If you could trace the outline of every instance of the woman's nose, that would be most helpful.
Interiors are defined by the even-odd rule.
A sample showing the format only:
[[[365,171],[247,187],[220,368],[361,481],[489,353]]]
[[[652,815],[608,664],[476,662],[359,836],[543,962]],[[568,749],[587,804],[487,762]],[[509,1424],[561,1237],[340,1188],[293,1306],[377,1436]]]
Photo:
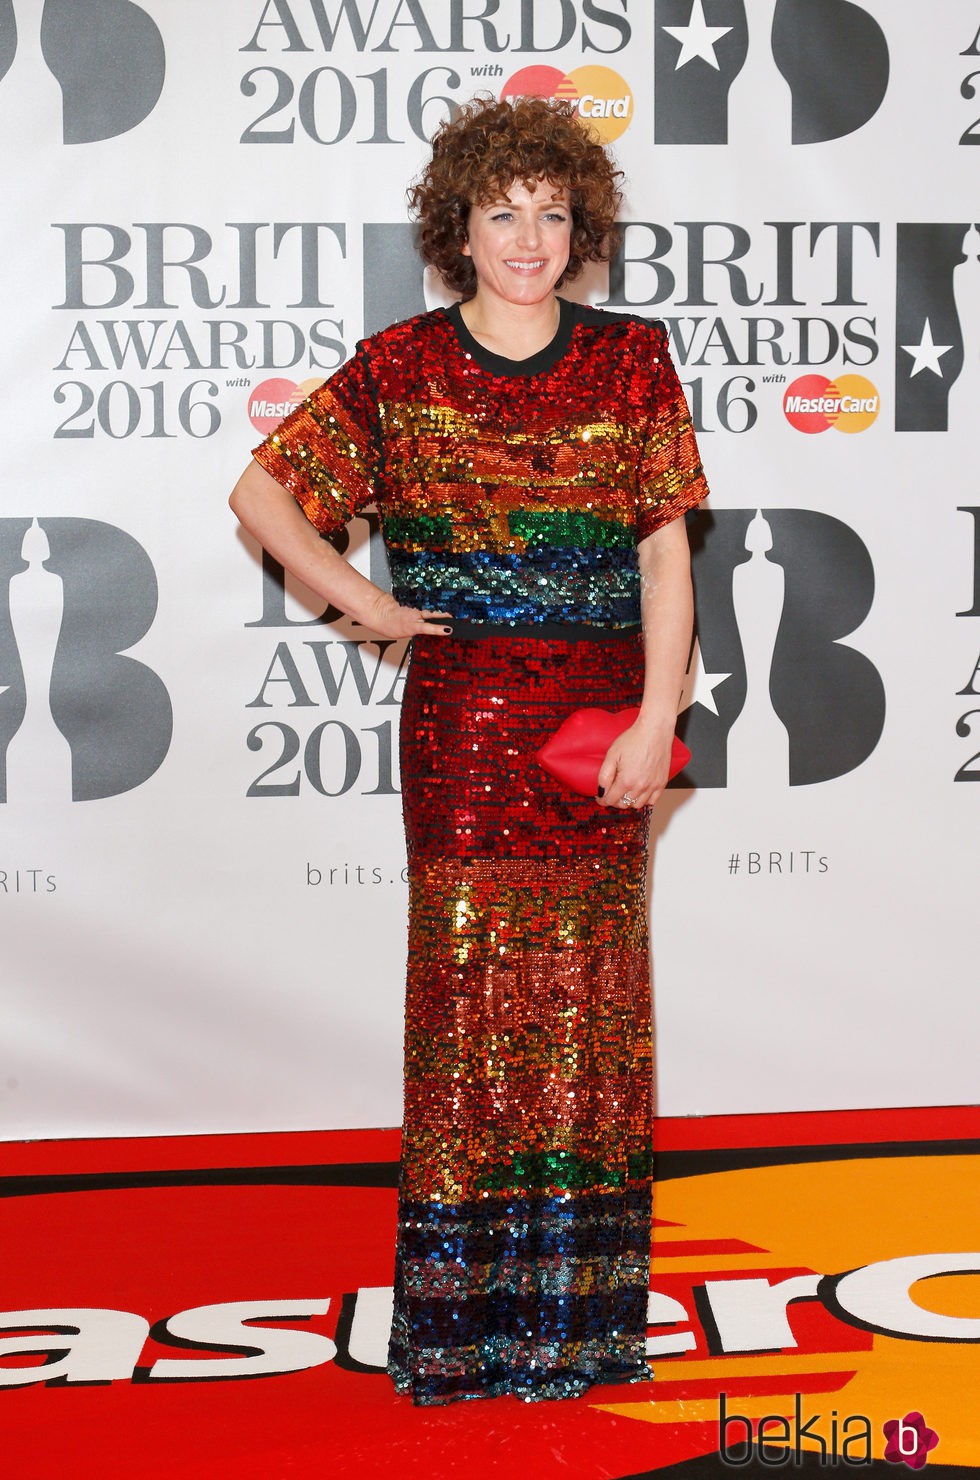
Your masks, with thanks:
[[[520,229],[520,244],[533,247],[540,243],[540,223],[536,213],[533,215],[521,218]]]

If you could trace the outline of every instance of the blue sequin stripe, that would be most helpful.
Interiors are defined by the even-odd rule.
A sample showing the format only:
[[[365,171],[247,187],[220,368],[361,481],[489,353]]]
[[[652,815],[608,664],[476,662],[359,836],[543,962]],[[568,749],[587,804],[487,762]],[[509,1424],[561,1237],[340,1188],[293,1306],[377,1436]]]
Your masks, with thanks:
[[[563,1396],[594,1381],[647,1380],[643,1336],[649,1280],[650,1187],[525,1195],[509,1191],[460,1205],[409,1201],[403,1207],[403,1249],[418,1273],[392,1334],[392,1367],[397,1386],[407,1386],[410,1372],[416,1402],[439,1402],[450,1398],[504,1391],[529,1396]],[[460,1270],[485,1270],[481,1291],[459,1301]],[[590,1290],[580,1288],[587,1275]]]
[[[461,618],[492,621],[582,621],[617,626],[637,623],[640,619],[639,582],[634,550],[630,562],[619,552],[548,549],[517,555],[509,552],[477,551],[450,556],[430,551],[404,552],[391,548],[389,558],[394,595],[403,604],[445,610]]]

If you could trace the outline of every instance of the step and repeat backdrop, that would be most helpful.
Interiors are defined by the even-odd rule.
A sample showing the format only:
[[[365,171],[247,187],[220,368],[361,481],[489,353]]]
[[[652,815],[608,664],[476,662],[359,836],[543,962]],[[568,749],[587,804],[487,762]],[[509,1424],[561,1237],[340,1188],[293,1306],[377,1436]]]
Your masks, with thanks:
[[[416,258],[404,195],[445,112],[477,92],[570,97],[613,149],[628,181],[619,255],[568,290],[591,303],[665,319],[695,419],[713,496],[692,523],[698,622],[680,721],[695,761],[656,809],[652,898],[659,1111],[670,1115],[967,1102],[976,1099],[976,904],[980,745],[980,503],[975,442],[980,383],[980,4],[965,0],[306,0],[4,0],[0,5],[0,137],[4,138],[3,493],[0,517],[0,926],[3,942],[0,1137],[394,1125],[400,1123],[405,909],[397,737],[406,655],[295,588],[235,525],[226,497],[255,444],[370,331],[450,299]],[[361,570],[386,579],[376,513],[351,525],[347,551]]]

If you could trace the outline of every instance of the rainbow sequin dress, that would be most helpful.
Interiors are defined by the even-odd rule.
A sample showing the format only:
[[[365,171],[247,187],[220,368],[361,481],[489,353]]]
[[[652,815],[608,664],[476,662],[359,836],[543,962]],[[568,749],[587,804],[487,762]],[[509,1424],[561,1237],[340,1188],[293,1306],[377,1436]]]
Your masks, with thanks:
[[[534,359],[514,363],[490,353],[469,334],[457,307],[432,311],[373,336],[254,453],[324,534],[335,531],[371,499],[377,499],[395,594],[402,603],[454,614],[454,636],[414,638],[400,726],[410,905],[405,1030],[404,1118],[389,1375],[418,1405],[509,1393],[528,1399],[572,1397],[594,1384],[649,1379],[644,1355],[652,1216],[652,1046],[646,901],[647,812],[605,809],[561,789],[534,762],[534,751],[572,709],[588,704],[615,709],[639,703],[644,682],[636,543],[701,500],[707,492],[688,411],[660,324],[562,302],[557,337]]]

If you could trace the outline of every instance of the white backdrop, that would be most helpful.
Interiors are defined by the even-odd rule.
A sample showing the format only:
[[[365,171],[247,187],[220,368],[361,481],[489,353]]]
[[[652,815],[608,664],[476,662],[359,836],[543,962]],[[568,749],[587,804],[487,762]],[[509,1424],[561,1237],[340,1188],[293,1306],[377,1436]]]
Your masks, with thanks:
[[[4,486],[0,533],[0,917],[3,934],[0,1136],[8,1137],[387,1125],[400,1123],[405,891],[396,764],[401,645],[380,646],[278,581],[227,511],[228,489],[287,401],[344,361],[362,334],[442,300],[414,258],[403,193],[450,98],[564,85],[607,132],[628,180],[623,253],[573,290],[597,303],[665,318],[699,428],[713,511],[694,523],[699,628],[684,716],[697,786],[673,790],[659,807],[652,902],[660,1114],[971,1102],[976,1099],[976,811],[980,773],[980,505],[971,450],[980,373],[980,237],[976,175],[980,138],[980,13],[965,1],[863,0],[208,0],[20,0],[0,11],[0,137],[4,138]],[[364,518],[351,531],[354,559],[377,572],[380,546]]]

